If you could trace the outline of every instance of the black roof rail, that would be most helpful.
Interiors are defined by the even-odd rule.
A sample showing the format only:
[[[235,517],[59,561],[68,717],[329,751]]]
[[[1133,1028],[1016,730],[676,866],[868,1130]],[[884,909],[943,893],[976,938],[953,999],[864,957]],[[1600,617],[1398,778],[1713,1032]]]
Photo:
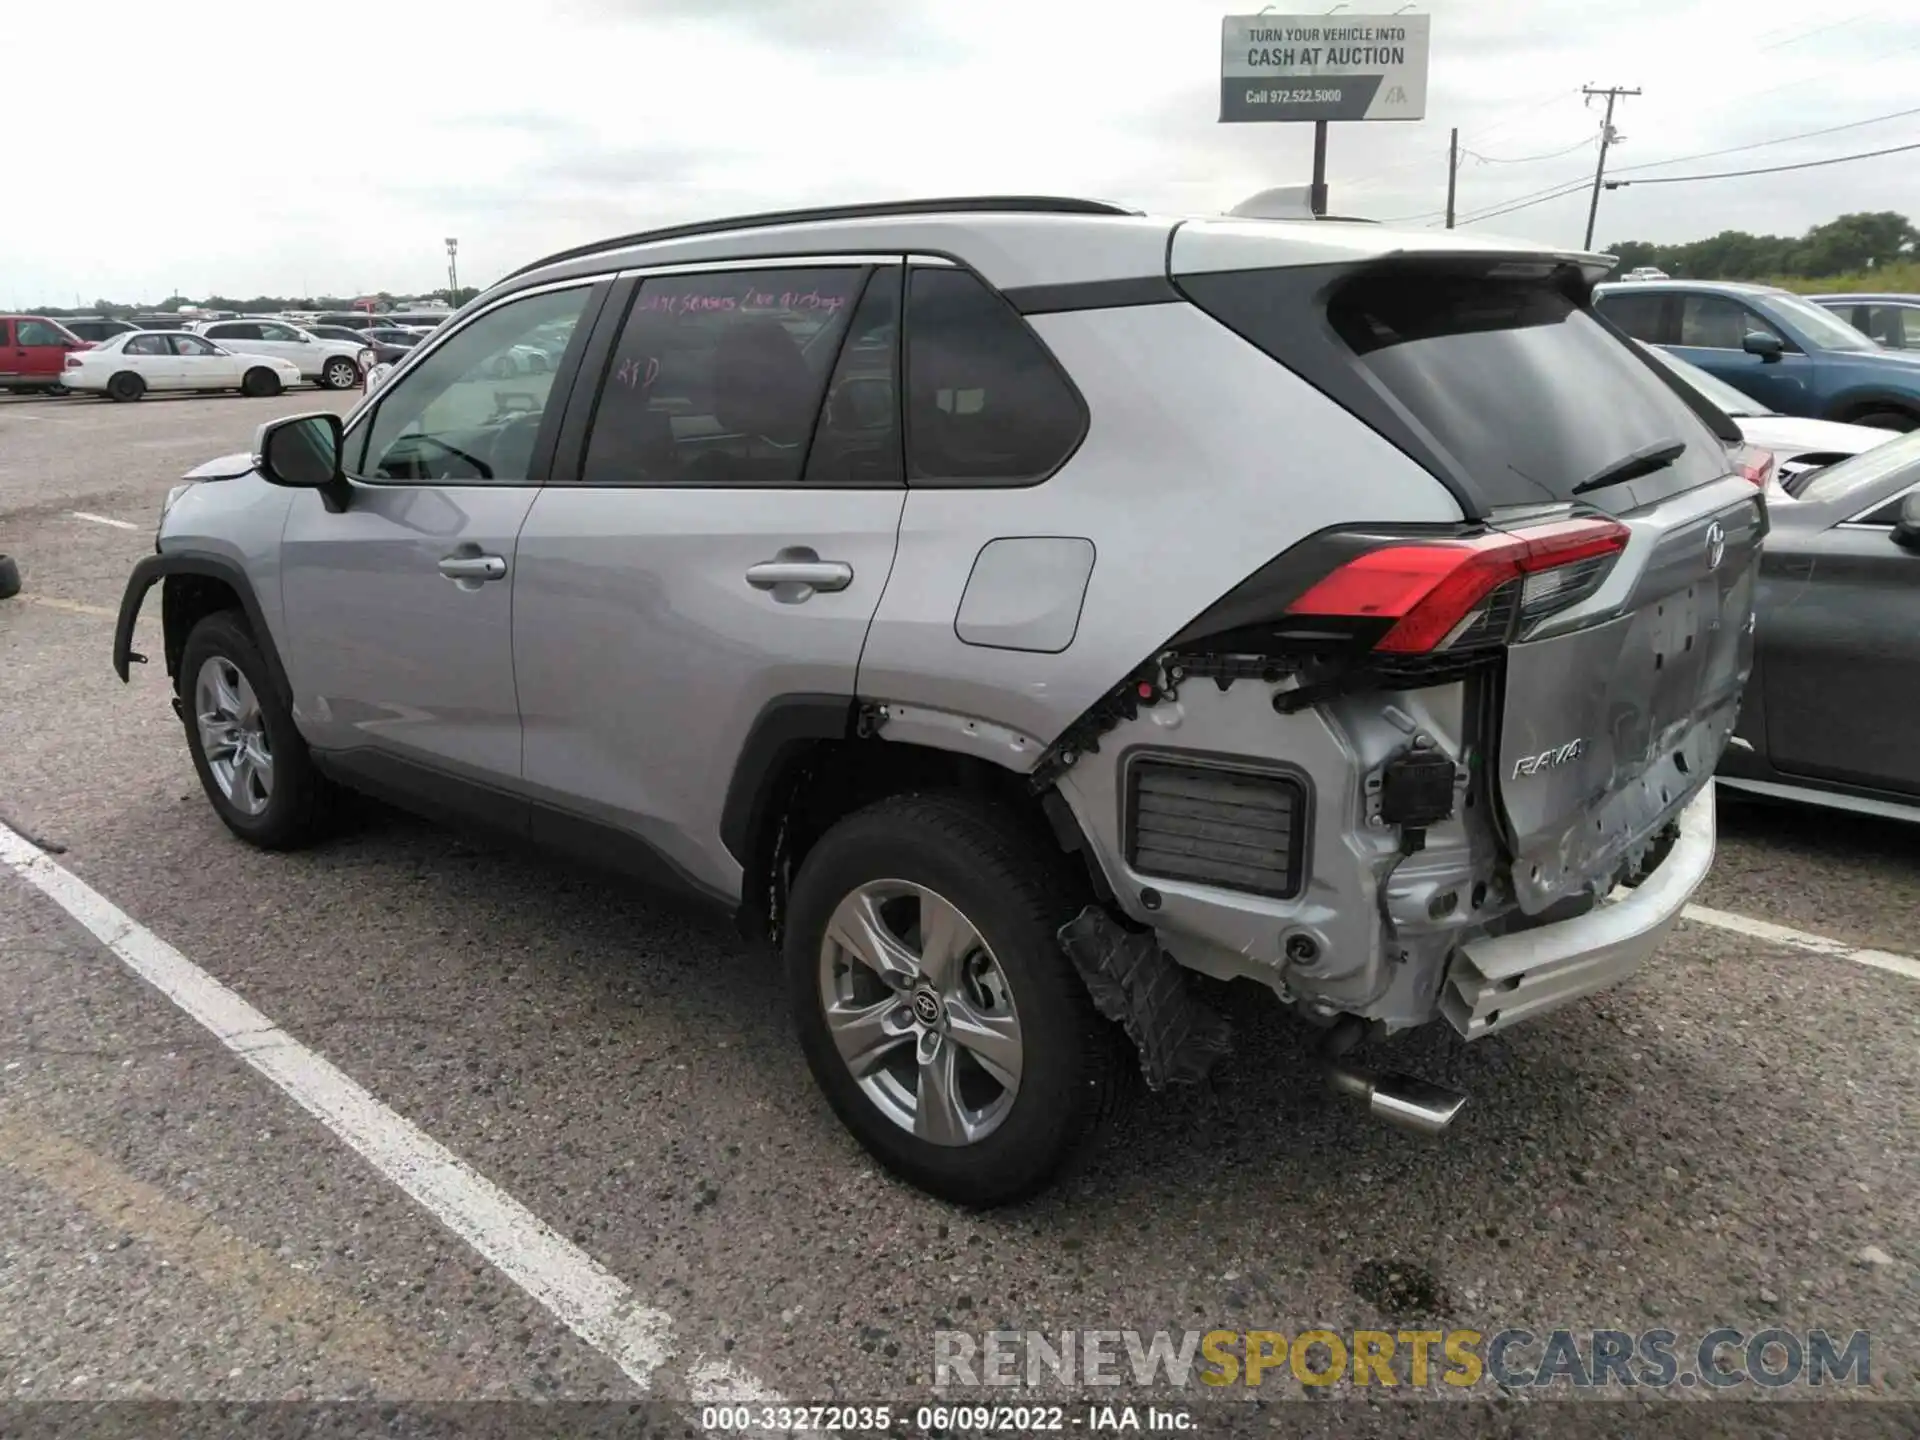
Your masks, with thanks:
[[[1087,215],[1136,215],[1144,213],[1108,202],[1068,197],[1020,195],[935,198],[866,203],[768,212],[671,226],[607,239],[561,251],[521,267],[501,278],[507,280],[551,265],[605,251],[667,240],[800,223],[951,213],[1027,213]]]

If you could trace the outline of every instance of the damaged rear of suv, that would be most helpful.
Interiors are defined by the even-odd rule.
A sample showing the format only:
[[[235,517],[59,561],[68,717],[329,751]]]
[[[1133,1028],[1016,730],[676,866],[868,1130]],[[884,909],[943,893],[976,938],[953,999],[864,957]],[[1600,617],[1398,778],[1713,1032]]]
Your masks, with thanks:
[[[565,252],[506,278],[428,340],[349,417],[297,416],[177,490],[123,601],[114,661],[124,680],[143,594],[163,583],[166,661],[191,752],[216,813],[243,840],[284,849],[313,838],[339,784],[487,824],[717,900],[780,950],[801,1045],[830,1104],[867,1149],[909,1180],[962,1204],[998,1204],[1040,1189],[1101,1130],[1142,1071],[1152,1087],[1201,1075],[1228,1046],[1227,1022],[1193,1000],[1190,974],[1257,981],[1320,1028],[1331,1082],[1409,1129],[1443,1129],[1465,1097],[1347,1065],[1354,1043],[1442,1019],[1471,1041],[1625,977],[1652,954],[1712,861],[1712,775],[1748,675],[1762,494],[1728,462],[1732,426],[1592,314],[1605,258],[1358,223],[1156,219],[1095,202],[1016,197],[849,207],[678,227]],[[527,335],[562,333],[564,353],[537,378],[499,372]]]

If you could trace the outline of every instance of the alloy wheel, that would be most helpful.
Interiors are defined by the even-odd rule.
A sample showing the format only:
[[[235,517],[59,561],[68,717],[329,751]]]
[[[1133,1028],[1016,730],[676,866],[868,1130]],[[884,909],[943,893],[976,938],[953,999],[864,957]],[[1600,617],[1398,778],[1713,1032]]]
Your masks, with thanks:
[[[1006,976],[974,924],[953,904],[923,885],[886,879],[862,885],[843,898],[828,921],[819,956],[819,986],[827,1027],[840,1056],[866,1098],[895,1125],[934,1145],[965,1146],[987,1138],[1008,1117],[1019,1088],[1023,1057],[1022,1030]]]
[[[245,675],[230,660],[216,654],[203,662],[195,681],[195,714],[203,756],[221,794],[241,813],[252,818],[265,811],[272,795],[273,759],[259,700]]]

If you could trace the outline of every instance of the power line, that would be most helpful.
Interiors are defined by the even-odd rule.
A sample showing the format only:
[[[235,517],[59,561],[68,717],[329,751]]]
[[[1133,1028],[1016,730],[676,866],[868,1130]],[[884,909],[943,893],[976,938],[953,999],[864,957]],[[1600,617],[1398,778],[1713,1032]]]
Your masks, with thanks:
[[[1511,208],[1522,208],[1536,201],[1547,199],[1565,191],[1568,187],[1582,188],[1591,182],[1584,177],[1572,177],[1539,190],[1481,207],[1456,223],[1465,224]]]
[[[1680,176],[1652,177],[1636,180],[1607,181],[1607,188],[1622,188],[1633,185],[1651,185],[1687,182],[1779,173],[1815,168],[1916,150],[1920,150],[1920,141],[1878,150],[1791,164],[1732,171]]]
[[[1517,164],[1526,164],[1560,157],[1590,146],[1595,143],[1595,137],[1589,134],[1577,142],[1562,149],[1531,156],[1509,158],[1489,157],[1462,146],[1461,153],[1471,156],[1482,163],[1510,165]]]
[[[1701,159],[1718,157],[1826,135],[1896,119],[1920,115],[1920,106],[1821,129],[1718,150],[1693,154],[1618,168],[1614,173],[1623,174]]]
[[[1558,190],[1546,193],[1533,198],[1490,210],[1456,221],[1456,228],[1480,222],[1578,194],[1587,189],[1591,181],[1583,178]]]
[[[1760,47],[1760,53],[1764,53],[1798,43],[1802,41],[1858,22],[1874,12],[1866,11],[1846,19],[1826,24],[1765,46]]]

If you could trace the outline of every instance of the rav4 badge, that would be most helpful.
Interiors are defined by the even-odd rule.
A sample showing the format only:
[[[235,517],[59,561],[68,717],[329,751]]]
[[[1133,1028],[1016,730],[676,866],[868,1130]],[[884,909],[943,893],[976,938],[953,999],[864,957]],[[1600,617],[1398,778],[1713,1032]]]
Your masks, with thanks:
[[[1583,737],[1542,751],[1537,754],[1521,757],[1514,762],[1512,779],[1535,775],[1553,769],[1577,759],[1584,753],[1586,743]]]

